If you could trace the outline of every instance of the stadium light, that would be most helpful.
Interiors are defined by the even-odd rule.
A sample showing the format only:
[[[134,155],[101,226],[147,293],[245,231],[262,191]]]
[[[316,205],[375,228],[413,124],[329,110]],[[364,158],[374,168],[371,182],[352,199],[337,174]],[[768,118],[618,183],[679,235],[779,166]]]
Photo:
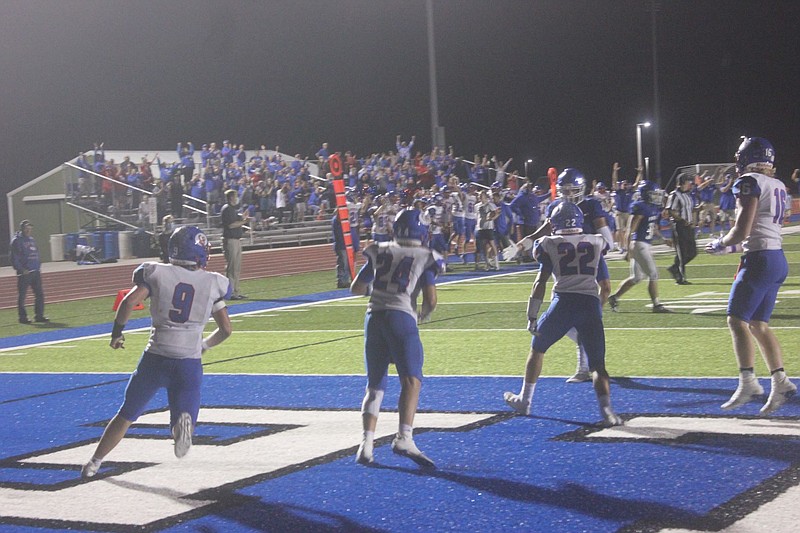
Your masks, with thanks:
[[[637,170],[643,168],[642,147],[642,127],[646,128],[650,127],[651,123],[649,122],[645,122],[641,123],[637,123],[636,126],[637,153]]]

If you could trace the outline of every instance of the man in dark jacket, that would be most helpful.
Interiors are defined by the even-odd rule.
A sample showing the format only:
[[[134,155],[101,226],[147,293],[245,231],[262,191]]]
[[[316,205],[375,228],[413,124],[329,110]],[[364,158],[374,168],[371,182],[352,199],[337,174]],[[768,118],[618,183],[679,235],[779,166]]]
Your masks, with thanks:
[[[44,314],[44,297],[40,270],[41,266],[38,248],[32,236],[33,225],[29,220],[23,220],[19,226],[19,230],[10,243],[10,252],[12,264],[16,271],[18,282],[18,307],[19,323],[24,324],[30,324],[25,307],[25,301],[28,287],[32,288],[35,298],[35,322],[48,324],[49,320]]]

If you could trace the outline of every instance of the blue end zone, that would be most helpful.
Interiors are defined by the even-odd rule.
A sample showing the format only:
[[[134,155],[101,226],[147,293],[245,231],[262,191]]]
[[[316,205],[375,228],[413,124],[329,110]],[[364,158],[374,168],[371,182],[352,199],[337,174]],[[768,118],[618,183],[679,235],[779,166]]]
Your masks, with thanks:
[[[800,403],[791,400],[770,423],[776,434],[724,433],[694,429],[679,437],[660,430],[633,429],[637,421],[680,415],[688,427],[702,428],[706,421],[746,421],[742,426],[758,424],[758,403],[749,404],[733,415],[718,409],[737,386],[733,379],[615,379],[612,389],[614,407],[629,422],[630,438],[597,438],[597,408],[591,385],[565,385],[562,379],[542,378],[534,396],[534,417],[511,416],[502,401],[502,391],[519,389],[520,378],[484,377],[426,377],[419,412],[486,413],[486,420],[453,430],[419,428],[415,436],[418,446],[437,462],[438,471],[423,471],[407,459],[393,455],[386,438],[379,440],[373,469],[354,464],[353,455],[361,434],[355,434],[340,450],[277,472],[265,473],[196,497],[217,502],[192,513],[151,524],[144,529],[172,531],[499,531],[596,532],[657,530],[665,527],[716,531],[729,526],[795,485],[800,472],[800,433],[778,435],[779,430],[798,427]],[[78,466],[29,465],[27,458],[96,441],[121,401],[127,375],[79,375],[1,374],[0,381],[0,440],[3,444],[0,462],[0,489],[56,491],[80,484]],[[206,375],[203,392],[203,408],[271,409],[342,411],[357,420],[365,379],[358,376],[258,376]],[[195,444],[221,446],[257,435],[279,434],[292,428],[265,425],[204,423],[202,409]],[[0,504],[0,523],[2,531],[26,531],[28,526],[126,531],[133,527],[14,519]],[[147,445],[169,447],[166,427],[133,427],[130,437],[161,439]],[[394,410],[399,388],[396,379],[391,380],[383,406]],[[102,473],[111,481],[128,466],[113,462],[113,454]],[[161,410],[167,401],[162,393],[150,407]],[[257,452],[266,456],[277,451],[266,445]],[[192,468],[191,455],[179,468]],[[102,481],[88,483],[102,489]]]

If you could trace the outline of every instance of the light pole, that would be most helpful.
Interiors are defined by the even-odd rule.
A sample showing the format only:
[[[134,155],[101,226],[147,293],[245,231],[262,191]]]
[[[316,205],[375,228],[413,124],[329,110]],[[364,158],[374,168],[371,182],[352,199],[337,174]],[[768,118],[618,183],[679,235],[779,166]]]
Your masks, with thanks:
[[[637,153],[637,173],[639,169],[643,169],[642,139],[642,128],[650,127],[651,123],[649,122],[645,122],[641,123],[637,123],[636,126]]]

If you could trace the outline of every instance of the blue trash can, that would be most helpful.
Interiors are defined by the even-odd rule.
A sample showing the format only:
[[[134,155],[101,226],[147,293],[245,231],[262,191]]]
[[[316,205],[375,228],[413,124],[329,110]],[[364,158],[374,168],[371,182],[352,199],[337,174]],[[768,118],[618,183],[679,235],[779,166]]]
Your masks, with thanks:
[[[104,232],[104,238],[103,255],[104,259],[119,259],[119,237],[118,232],[113,231]]]
[[[104,239],[103,232],[95,232],[90,234],[89,235],[89,245],[93,248],[98,251],[102,250],[104,247]]]
[[[70,260],[74,260],[77,246],[78,242],[78,233],[68,233],[65,237],[64,253],[65,257]]]

